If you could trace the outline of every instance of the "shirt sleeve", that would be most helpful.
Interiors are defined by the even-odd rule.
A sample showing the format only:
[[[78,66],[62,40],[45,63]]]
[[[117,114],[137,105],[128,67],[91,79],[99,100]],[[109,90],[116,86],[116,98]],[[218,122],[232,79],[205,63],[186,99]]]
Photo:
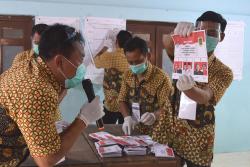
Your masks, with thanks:
[[[128,102],[128,94],[129,88],[126,82],[126,79],[125,79],[127,75],[126,74],[128,73],[124,73],[123,78],[121,83],[121,87],[118,97],[118,103],[123,102]]]
[[[100,55],[95,57],[94,59],[95,65],[97,68],[110,68],[112,63],[112,53],[110,52],[106,52],[108,51],[104,52],[104,53]]]
[[[213,97],[211,101],[210,102],[211,104],[216,105],[220,100],[224,94],[226,90],[230,85],[233,79],[233,74],[231,70],[232,69],[226,68],[227,69],[221,68],[219,69],[221,70],[216,71],[213,76],[212,75],[210,79],[209,77],[208,87],[209,86],[213,93]]]
[[[56,95],[54,95],[49,91],[34,88],[30,88],[30,90],[26,90],[27,94],[24,93],[23,98],[18,100],[13,106],[12,110],[12,114],[16,114],[14,117],[17,124],[27,144],[31,154],[34,157],[40,156],[44,156],[58,152],[60,148],[61,144],[60,138],[56,130],[55,121],[55,116],[57,108],[57,100]]]

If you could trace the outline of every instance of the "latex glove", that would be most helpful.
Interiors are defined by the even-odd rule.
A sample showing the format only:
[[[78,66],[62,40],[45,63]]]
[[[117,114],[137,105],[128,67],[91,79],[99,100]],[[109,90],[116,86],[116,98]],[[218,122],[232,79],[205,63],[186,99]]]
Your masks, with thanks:
[[[126,136],[127,135],[131,135],[131,134],[135,127],[138,123],[138,122],[134,120],[131,116],[127,116],[124,118],[124,122],[122,126],[122,129]]]
[[[90,123],[94,122],[99,119],[103,117],[106,114],[103,111],[103,105],[101,102],[100,104],[100,100],[99,96],[96,96],[94,100],[93,100],[89,103],[84,104],[80,110],[80,112],[77,117],[78,118],[82,120],[85,124],[87,127]]]
[[[115,42],[116,40],[117,34],[119,33],[119,29],[115,28],[116,29],[108,30],[108,31],[105,37],[105,39],[109,39],[113,41],[111,42]]]
[[[105,39],[103,42],[103,47],[112,48],[114,47],[112,41],[109,39]]]
[[[144,124],[145,125],[149,125],[149,126],[154,124],[155,120],[156,122],[156,117],[154,113],[147,112],[145,113],[141,116],[140,122]]]
[[[174,30],[174,34],[186,37],[187,35],[188,37],[191,33],[191,32],[195,30],[194,24],[190,22],[179,22]]]
[[[195,83],[195,82],[192,76],[191,75],[187,75],[183,74],[185,75],[181,75],[178,80],[177,83],[177,85],[176,85],[179,90],[181,91],[185,91],[190,89],[194,87]]]

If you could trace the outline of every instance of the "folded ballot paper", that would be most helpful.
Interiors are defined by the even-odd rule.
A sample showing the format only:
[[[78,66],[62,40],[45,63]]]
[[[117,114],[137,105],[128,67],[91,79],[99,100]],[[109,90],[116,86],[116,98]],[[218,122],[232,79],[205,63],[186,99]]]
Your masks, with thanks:
[[[96,140],[95,145],[99,155],[102,157],[121,157],[123,152],[127,155],[147,155],[149,148],[154,148],[156,142],[153,141],[151,137],[147,135],[129,136],[115,136],[107,132],[103,132],[92,133],[88,135],[93,139]],[[155,148],[157,155],[160,150],[157,146]]]

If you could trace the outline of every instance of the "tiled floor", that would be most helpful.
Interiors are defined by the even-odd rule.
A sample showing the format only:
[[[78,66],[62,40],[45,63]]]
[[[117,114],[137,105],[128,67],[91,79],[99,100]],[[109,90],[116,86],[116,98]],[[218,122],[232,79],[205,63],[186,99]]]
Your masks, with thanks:
[[[227,153],[215,154],[214,160],[212,164],[212,167],[250,167],[250,152],[241,152],[237,153]]]

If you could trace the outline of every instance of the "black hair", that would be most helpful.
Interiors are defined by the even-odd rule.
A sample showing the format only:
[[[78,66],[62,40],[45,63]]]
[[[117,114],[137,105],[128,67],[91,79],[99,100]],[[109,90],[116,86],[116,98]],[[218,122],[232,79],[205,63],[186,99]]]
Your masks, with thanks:
[[[220,23],[221,27],[221,31],[224,32],[227,24],[226,18],[225,20],[222,15],[218,13],[212,11],[208,11],[204,13],[198,18],[197,17],[196,24],[199,21],[209,21],[213,22]]]
[[[31,36],[33,37],[35,33],[38,33],[40,36],[48,27],[48,25],[46,24],[37,24],[32,27],[32,31]]]
[[[138,37],[134,37],[132,38],[131,38],[125,43],[124,52],[126,55],[126,52],[130,52],[134,51],[138,49],[143,55],[146,55],[148,53],[148,49],[146,41]]]
[[[132,34],[130,32],[123,30],[121,30],[117,35],[116,40],[117,38],[117,42],[119,47],[124,49],[125,44],[131,37],[132,39]]]
[[[75,28],[65,25],[59,24],[55,24],[51,26],[46,30],[45,30],[41,37],[41,39],[39,45],[39,55],[42,59],[47,60],[51,59],[52,58],[57,54],[61,54],[66,57],[69,57],[74,50],[74,43],[77,42],[84,43],[84,40],[82,36],[79,32],[76,32]]]

